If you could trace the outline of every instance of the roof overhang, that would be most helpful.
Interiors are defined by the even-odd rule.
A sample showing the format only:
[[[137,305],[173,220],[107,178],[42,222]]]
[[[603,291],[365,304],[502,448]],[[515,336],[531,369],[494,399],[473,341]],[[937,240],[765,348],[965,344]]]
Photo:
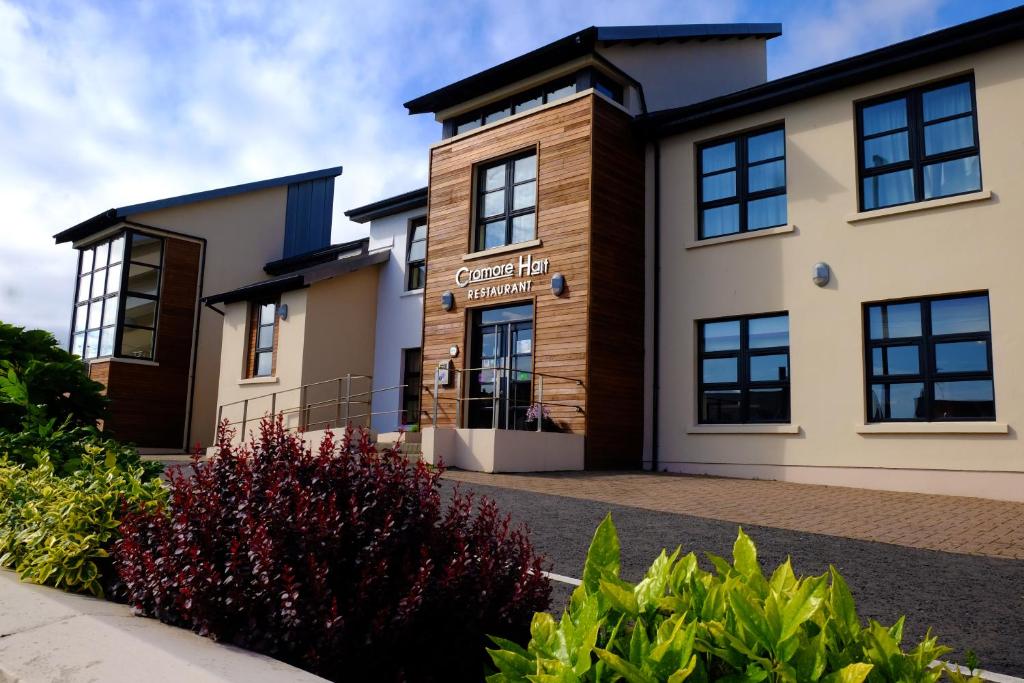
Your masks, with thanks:
[[[135,215],[213,199],[218,199],[254,191],[336,176],[342,173],[342,166],[337,166],[324,169],[193,193],[142,203],[109,209],[89,219],[62,231],[53,236],[57,244],[77,241]]]
[[[230,303],[258,300],[286,292],[308,287],[318,282],[336,277],[365,268],[385,263],[390,259],[390,250],[386,249],[322,263],[297,271],[247,285],[225,292],[202,298],[205,304]]]
[[[376,219],[427,206],[428,188],[424,187],[345,211],[345,216],[356,223],[365,223]]]
[[[660,43],[675,41],[757,38],[768,39],[781,35],[781,25],[776,23],[762,24],[707,24],[648,26],[589,27],[515,58],[409,101],[404,104],[410,114],[438,112],[510,84],[528,78],[532,75],[593,52],[598,44],[655,42]]]

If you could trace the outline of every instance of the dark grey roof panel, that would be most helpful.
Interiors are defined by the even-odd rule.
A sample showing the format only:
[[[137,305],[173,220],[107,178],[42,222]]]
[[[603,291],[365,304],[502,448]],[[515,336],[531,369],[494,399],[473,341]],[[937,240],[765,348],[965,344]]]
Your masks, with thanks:
[[[768,39],[781,36],[783,26],[779,23],[727,23],[721,24],[648,25],[644,26],[607,26],[597,27],[597,41],[621,41],[675,40],[711,38],[735,38],[754,37]]]

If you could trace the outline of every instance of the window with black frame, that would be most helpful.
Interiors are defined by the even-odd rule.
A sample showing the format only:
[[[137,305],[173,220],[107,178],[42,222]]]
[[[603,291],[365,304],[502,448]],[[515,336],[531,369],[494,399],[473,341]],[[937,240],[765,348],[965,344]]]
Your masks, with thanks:
[[[995,415],[989,302],[987,292],[869,304],[865,306],[867,393],[867,413],[869,422],[898,421],[928,421],[995,420]]]
[[[133,231],[127,231],[80,250],[79,275],[76,291],[76,304],[72,323],[71,352],[87,360],[115,356],[153,360],[156,334],[163,246],[161,238]]]
[[[861,190],[860,207],[864,211],[978,191],[982,187],[973,78],[968,76],[936,85],[930,85],[858,104],[857,126]]]
[[[533,240],[536,236],[537,154],[532,151],[499,162],[483,165],[477,170],[476,232],[474,243],[477,251]]]
[[[403,371],[402,408],[401,421],[403,425],[410,425],[419,423],[420,401],[420,396],[422,389],[422,354],[420,348],[403,349]]]
[[[457,135],[500,120],[564,98],[576,93],[576,77],[572,76],[558,79],[542,86],[528,90],[458,117],[450,126],[451,134]]]
[[[788,423],[790,418],[790,390],[788,313],[773,313],[699,322],[698,326],[699,422],[705,424],[763,423]]]
[[[275,341],[278,317],[277,312],[278,304],[277,299],[253,303],[250,315],[250,327],[249,342],[250,348],[247,377],[272,377],[275,369]]]
[[[417,217],[410,222],[409,235],[409,243],[407,254],[406,291],[422,289],[425,285],[426,259],[427,217]]]
[[[698,146],[698,162],[700,179],[698,212],[699,238],[704,239],[782,226],[787,222],[785,130],[780,126],[705,143]]]

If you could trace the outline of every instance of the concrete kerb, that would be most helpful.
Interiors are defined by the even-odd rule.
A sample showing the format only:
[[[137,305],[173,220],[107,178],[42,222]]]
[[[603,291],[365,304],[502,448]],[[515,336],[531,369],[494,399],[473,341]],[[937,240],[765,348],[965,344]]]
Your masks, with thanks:
[[[40,683],[58,680],[73,683],[89,681],[167,683],[186,681],[193,683],[251,683],[288,681],[298,683],[324,682],[321,678],[271,658],[234,647],[220,644],[186,630],[163,624],[156,620],[134,616],[127,606],[21,582],[13,572],[0,569],[0,683]]]

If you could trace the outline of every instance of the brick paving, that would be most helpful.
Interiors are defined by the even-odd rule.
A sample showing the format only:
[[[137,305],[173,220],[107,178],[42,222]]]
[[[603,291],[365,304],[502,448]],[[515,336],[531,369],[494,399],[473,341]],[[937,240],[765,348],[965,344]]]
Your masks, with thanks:
[[[748,480],[640,472],[582,472],[519,474],[496,474],[451,470],[444,475],[451,480],[596,501],[745,524],[756,525],[948,552],[1024,560],[1024,504],[975,498],[884,491],[757,480]]]

